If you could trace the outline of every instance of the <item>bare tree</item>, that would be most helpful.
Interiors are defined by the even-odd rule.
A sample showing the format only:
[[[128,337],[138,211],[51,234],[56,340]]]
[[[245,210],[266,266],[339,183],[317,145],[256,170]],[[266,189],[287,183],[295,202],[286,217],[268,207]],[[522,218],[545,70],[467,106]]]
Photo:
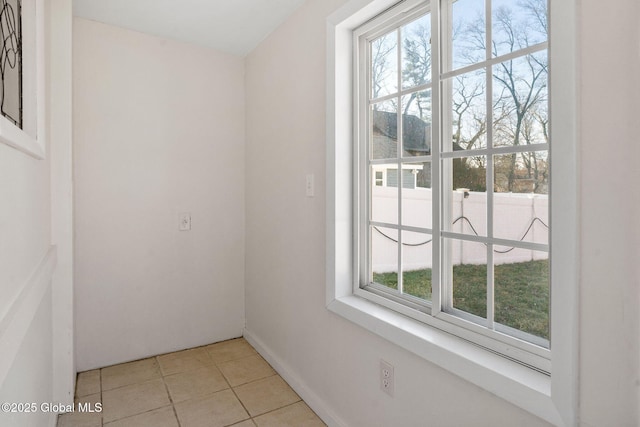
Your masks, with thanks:
[[[494,145],[518,145],[535,143],[538,127],[534,127],[535,119],[534,112],[546,109],[548,68],[546,50],[501,62],[493,67],[493,109]],[[528,0],[518,5],[520,13],[516,14],[512,7],[503,6],[494,11],[493,18],[491,53],[495,57],[514,52],[532,45],[546,38],[547,25],[546,16],[546,3],[542,0]],[[479,17],[468,25],[465,30],[465,36],[478,51],[485,51],[486,45],[484,17]],[[507,167],[508,191],[514,191],[518,165],[518,155],[514,153]],[[540,164],[534,159],[530,159],[528,169],[530,174],[539,174],[533,170]]]
[[[402,76],[404,84],[409,87],[416,87],[428,83],[431,78],[431,66],[432,62],[431,53],[431,36],[430,29],[425,25],[418,22],[407,29],[408,34],[403,34],[403,48],[404,52]],[[423,92],[412,92],[403,108],[403,114],[408,114],[413,103],[416,102],[421,119],[425,117],[425,110],[431,111],[431,97],[429,92],[428,96]]]
[[[397,49],[396,33],[390,33],[373,41],[371,45],[372,65],[371,74],[372,72],[372,94],[373,98],[378,98],[388,83],[393,71],[395,62],[395,55],[389,55]]]
[[[481,139],[486,134],[486,112],[482,112],[483,105],[478,108],[477,101],[483,101],[485,91],[485,86],[484,81],[478,80],[470,81],[469,76],[462,75],[456,77],[452,97],[452,123],[454,127],[452,136],[454,145],[466,150],[470,150],[477,146]]]
[[[548,112],[546,107],[543,103],[539,103],[532,109],[531,114],[526,117],[523,122],[522,134],[525,143],[529,145],[543,142],[548,143],[549,139],[548,132]],[[533,180],[533,193],[546,193],[546,185],[548,177],[548,172],[545,152],[532,151],[521,153],[522,162],[527,171],[527,177]]]
[[[519,4],[528,14],[531,19],[527,22],[530,22],[529,32],[537,32],[546,39],[548,35],[547,5],[547,0],[528,0]]]

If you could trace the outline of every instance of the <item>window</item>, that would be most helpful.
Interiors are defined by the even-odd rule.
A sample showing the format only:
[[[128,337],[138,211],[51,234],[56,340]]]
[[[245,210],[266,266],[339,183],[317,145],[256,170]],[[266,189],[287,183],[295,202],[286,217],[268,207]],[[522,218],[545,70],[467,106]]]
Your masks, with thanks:
[[[328,18],[327,113],[327,308],[399,346],[557,425],[573,425],[576,413],[577,323],[577,216],[575,7],[571,2],[528,0],[517,2],[501,0],[350,0]]]
[[[375,186],[383,186],[384,184],[384,171],[380,170],[376,170],[375,173]]]
[[[0,114],[20,129],[23,127],[22,120],[22,60],[21,56],[22,52],[21,27],[22,20],[21,11],[21,5],[19,1],[7,1],[3,6],[2,12],[0,14],[0,22],[7,27],[6,35],[3,27],[2,53],[4,53],[3,58],[0,89],[2,93],[0,105]]]
[[[45,135],[46,131],[45,108],[45,32],[45,2],[41,0],[29,1],[9,0],[4,2],[0,12],[0,26],[3,37],[1,42],[2,46],[0,73],[0,143],[4,143],[38,159],[43,159],[45,155]]]
[[[513,356],[515,347],[519,352],[518,360],[548,373],[549,345],[549,146],[547,16],[546,0],[503,1],[461,0],[441,2],[438,22],[434,22],[430,3],[420,2],[408,10],[405,3],[355,30],[357,72],[360,84],[356,87],[358,136],[355,167],[361,171],[355,186],[361,213],[356,228],[360,236],[358,285],[365,299],[375,294],[377,302],[388,300],[403,305],[403,313],[432,324],[434,318],[446,323],[436,325],[499,353]],[[368,185],[384,166],[389,189]]]

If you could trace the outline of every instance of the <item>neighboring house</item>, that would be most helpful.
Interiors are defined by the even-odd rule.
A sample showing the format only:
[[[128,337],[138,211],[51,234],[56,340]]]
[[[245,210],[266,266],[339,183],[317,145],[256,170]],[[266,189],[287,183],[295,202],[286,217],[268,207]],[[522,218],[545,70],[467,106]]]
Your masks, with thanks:
[[[371,118],[372,124],[372,155],[374,159],[392,159],[397,158],[398,142],[398,127],[397,112],[374,111]],[[402,114],[403,148],[403,157],[431,155],[431,124],[424,121],[415,115]],[[402,182],[403,188],[430,188],[431,172],[430,162],[402,164]],[[373,177],[376,186],[398,187],[398,168],[396,163],[391,163],[375,165]]]
[[[375,186],[384,187],[398,187],[398,165],[394,163],[377,164],[373,166],[373,178],[375,182]],[[418,185],[418,174],[422,172],[425,164],[429,162],[413,164],[402,164],[402,184],[403,188],[411,189],[420,188],[429,188],[429,186],[422,185]],[[428,171],[430,175],[430,166]]]
[[[397,113],[393,112],[377,111],[374,110],[372,116],[373,141],[372,154],[374,159],[393,158],[397,158],[397,128],[398,122],[397,117]],[[424,121],[418,117],[413,115],[403,114],[402,119],[403,141],[403,157],[416,156],[431,155],[431,124]]]

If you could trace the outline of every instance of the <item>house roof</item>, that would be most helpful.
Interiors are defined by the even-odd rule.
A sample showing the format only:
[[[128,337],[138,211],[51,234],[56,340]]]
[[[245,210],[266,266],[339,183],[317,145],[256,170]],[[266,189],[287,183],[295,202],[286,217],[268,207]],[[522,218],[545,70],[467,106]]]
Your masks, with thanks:
[[[396,157],[397,150],[397,115],[395,112],[373,111],[372,118],[374,142],[374,158]],[[427,155],[431,154],[431,124],[424,121],[415,115],[403,114],[402,117],[403,139],[403,150],[405,155]]]

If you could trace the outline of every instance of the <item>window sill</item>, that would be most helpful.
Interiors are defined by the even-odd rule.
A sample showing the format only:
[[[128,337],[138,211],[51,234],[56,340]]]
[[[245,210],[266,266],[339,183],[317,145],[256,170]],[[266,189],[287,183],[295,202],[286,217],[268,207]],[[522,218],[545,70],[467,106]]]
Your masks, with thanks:
[[[551,377],[488,351],[457,337],[409,318],[357,296],[350,295],[336,298],[328,304],[327,308],[337,314],[438,366],[549,422],[555,425],[563,425],[562,419],[551,398]]]

